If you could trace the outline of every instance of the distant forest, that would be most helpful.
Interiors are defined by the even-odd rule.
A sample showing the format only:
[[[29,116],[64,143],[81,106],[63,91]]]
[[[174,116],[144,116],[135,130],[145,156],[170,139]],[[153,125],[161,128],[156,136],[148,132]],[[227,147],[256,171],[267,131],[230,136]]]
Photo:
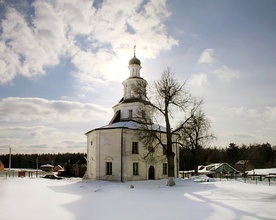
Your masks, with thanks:
[[[255,168],[276,168],[276,146],[272,146],[268,143],[264,144],[254,144],[249,146],[245,145],[239,146],[231,142],[228,147],[224,148],[210,147],[201,148],[197,150],[197,155],[199,163],[198,165],[207,165],[213,163],[218,163],[225,162],[233,166],[237,162],[240,160],[249,160],[253,164]],[[12,164],[12,168],[31,168],[36,169],[37,163],[38,159],[38,166],[46,164],[60,165],[66,167],[75,163],[82,158],[86,154],[80,153],[62,153],[57,154],[12,154],[11,159]],[[190,170],[194,169],[194,164],[193,157],[191,149],[187,148],[180,148],[179,166],[180,170]],[[0,155],[0,159],[4,164],[7,169],[9,166],[9,153],[4,155]]]
[[[51,154],[47,153],[49,154],[12,154],[11,157],[11,167],[14,168],[27,168],[36,169],[38,163],[38,168],[42,165],[47,164],[56,165],[60,165],[66,167],[76,163],[79,160],[84,156],[86,156],[85,154],[81,153],[67,153]],[[9,166],[9,154],[4,154],[6,155],[0,155],[0,159],[6,168],[10,167]]]

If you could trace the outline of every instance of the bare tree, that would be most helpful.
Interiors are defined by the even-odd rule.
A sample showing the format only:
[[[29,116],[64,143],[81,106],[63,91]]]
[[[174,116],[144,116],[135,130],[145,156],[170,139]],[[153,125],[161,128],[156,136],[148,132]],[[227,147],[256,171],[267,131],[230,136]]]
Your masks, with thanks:
[[[199,159],[198,157],[200,148],[204,146],[204,144],[214,139],[216,139],[215,138],[214,134],[210,131],[211,126],[209,120],[201,109],[198,109],[189,119],[185,124],[181,130],[181,137],[183,146],[191,150],[193,158],[194,164],[195,173],[197,174],[198,172]]]
[[[140,136],[146,147],[149,147],[149,154],[153,153],[155,148],[162,147],[166,155],[168,167],[168,180],[167,185],[171,186],[175,185],[175,166],[174,162],[175,158],[175,154],[173,150],[173,146],[178,144],[176,139],[184,128],[186,124],[193,116],[202,102],[197,103],[188,92],[184,88],[186,81],[181,85],[175,77],[174,79],[174,72],[168,67],[162,74],[161,79],[154,82],[153,87],[154,92],[150,93],[151,99],[145,92],[144,85],[139,86],[135,89],[140,89],[139,94],[143,93],[142,97],[143,97],[145,106],[138,117],[139,123],[143,125]],[[174,130],[171,126],[177,111],[184,115],[184,119]],[[160,121],[164,122],[165,126],[163,131]],[[161,137],[165,135],[165,139]],[[154,147],[151,145],[155,143]],[[157,116],[159,120],[156,120]],[[153,117],[155,114],[156,118]]]

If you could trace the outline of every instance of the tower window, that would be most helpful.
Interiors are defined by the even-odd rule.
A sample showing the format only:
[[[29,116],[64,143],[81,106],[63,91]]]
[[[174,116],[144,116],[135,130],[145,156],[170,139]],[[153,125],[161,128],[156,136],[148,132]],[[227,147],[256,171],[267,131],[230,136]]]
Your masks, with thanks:
[[[129,118],[133,118],[133,110],[131,108],[129,111]]]
[[[106,175],[112,175],[112,162],[106,162]]]
[[[133,97],[134,97],[134,93],[135,87],[133,83],[130,88],[130,96]]]
[[[138,142],[132,142],[132,154],[138,154],[139,153],[138,148]]]
[[[138,163],[133,163],[133,175],[139,175],[139,168]]]

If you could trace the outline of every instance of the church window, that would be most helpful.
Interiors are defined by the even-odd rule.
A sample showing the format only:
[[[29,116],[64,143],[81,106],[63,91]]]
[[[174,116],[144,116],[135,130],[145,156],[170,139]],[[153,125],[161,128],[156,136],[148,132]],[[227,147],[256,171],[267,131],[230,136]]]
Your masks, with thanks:
[[[133,163],[133,175],[139,175],[139,168],[138,163]]]
[[[138,142],[132,142],[132,154],[138,154],[139,153],[138,148]]]
[[[112,175],[112,162],[106,162],[106,175]]]
[[[163,163],[163,175],[167,175],[167,163]]]
[[[133,116],[133,110],[131,108],[129,111],[129,118],[132,118]]]
[[[148,150],[150,153],[154,153],[155,152],[155,148],[153,146],[149,146],[148,149]]]

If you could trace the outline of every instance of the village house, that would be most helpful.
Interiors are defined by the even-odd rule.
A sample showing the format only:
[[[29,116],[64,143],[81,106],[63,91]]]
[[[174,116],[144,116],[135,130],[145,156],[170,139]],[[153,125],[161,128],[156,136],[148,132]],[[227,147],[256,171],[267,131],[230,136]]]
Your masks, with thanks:
[[[152,154],[149,151],[150,146],[145,146],[141,140],[139,134],[141,130],[140,124],[135,120],[135,116],[144,107],[144,98],[134,87],[138,85],[144,85],[143,90],[146,91],[147,81],[140,76],[141,62],[136,56],[134,51],[134,56],[129,62],[129,77],[123,83],[123,98],[113,107],[114,115],[109,124],[99,128],[96,128],[86,133],[87,139],[87,170],[84,178],[116,181],[123,181],[121,182],[136,180],[160,179],[167,178],[168,171],[166,155],[162,147],[158,147]],[[160,133],[160,137],[166,141],[165,128],[159,125],[153,125],[154,129]],[[178,168],[178,151],[177,146],[173,146],[173,150],[175,154],[175,174],[177,174]],[[147,113],[151,112],[149,108]]]
[[[0,171],[4,171],[4,165],[0,159]]]
[[[72,175],[76,177],[83,177],[86,171],[87,167],[87,163],[86,156],[85,158],[84,156],[80,158],[76,163],[71,166]]]

